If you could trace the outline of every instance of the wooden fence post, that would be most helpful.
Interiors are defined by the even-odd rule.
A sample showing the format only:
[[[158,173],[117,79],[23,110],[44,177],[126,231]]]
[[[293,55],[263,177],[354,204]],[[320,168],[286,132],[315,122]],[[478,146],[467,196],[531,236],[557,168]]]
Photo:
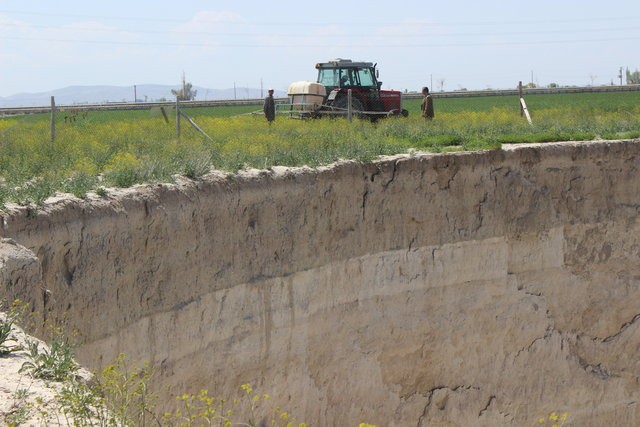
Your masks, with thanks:
[[[180,112],[179,99],[180,98],[176,97],[176,126],[177,138],[180,139]]]
[[[51,107],[50,122],[50,126],[51,142],[53,145],[55,138],[55,101],[54,96],[51,96]]]
[[[164,108],[164,106],[160,106],[160,109],[164,119],[167,124],[169,123],[169,120],[166,112]]]
[[[523,97],[522,81],[519,81],[518,88],[518,95],[519,99],[522,99]],[[524,114],[524,110],[522,106],[522,104],[520,101],[520,112],[521,118]]]
[[[187,115],[180,111],[180,115],[182,115],[187,121],[190,124],[199,132],[204,136],[211,141],[213,141],[211,137],[207,134]]]
[[[349,122],[352,122],[352,89],[348,89],[347,94],[347,117]]]
[[[520,102],[521,108],[527,120],[530,125],[532,124],[532,120],[531,118],[524,99],[522,96],[520,99]]]

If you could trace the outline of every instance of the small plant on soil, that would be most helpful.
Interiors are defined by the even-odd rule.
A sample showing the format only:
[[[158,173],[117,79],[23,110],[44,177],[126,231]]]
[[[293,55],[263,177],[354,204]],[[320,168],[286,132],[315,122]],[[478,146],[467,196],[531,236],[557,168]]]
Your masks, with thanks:
[[[0,317],[0,357],[10,354],[16,351],[22,350],[22,346],[18,345],[13,331],[14,326],[22,316],[26,307],[20,300],[16,300],[10,307],[8,312]],[[4,302],[0,300],[0,311],[2,311],[4,307]]]
[[[29,393],[28,389],[22,388],[18,388],[12,395],[13,402],[10,410],[4,413],[1,420],[5,422],[8,427],[21,426],[29,417],[31,413],[31,408],[27,401]]]
[[[28,405],[24,405],[16,404],[6,416],[5,414],[4,420],[7,424],[6,425],[10,427],[16,427],[22,425],[28,419],[30,414]]]
[[[63,414],[67,425],[73,425],[79,427],[98,425],[111,425],[107,423],[110,418],[105,405],[103,396],[95,389],[91,387],[85,382],[81,380],[72,380],[63,386],[60,392],[57,396],[57,407],[55,411],[49,411]],[[51,416],[45,410],[42,417],[44,421]]]
[[[146,362],[141,368],[135,368],[125,359],[124,355],[120,355],[115,361],[101,372],[88,381],[78,375],[72,374],[65,379],[59,390],[54,401],[38,401],[36,407],[41,424],[47,425],[54,420],[54,425],[72,425],[77,427],[98,426],[137,426],[160,425],[155,416],[155,396],[148,391],[148,382],[153,372]]]
[[[35,340],[28,341],[28,361],[24,362],[19,372],[26,372],[35,378],[56,381],[62,381],[74,378],[80,366],[73,360],[73,352],[70,344],[60,337],[56,337],[52,340],[49,350],[43,347]]]

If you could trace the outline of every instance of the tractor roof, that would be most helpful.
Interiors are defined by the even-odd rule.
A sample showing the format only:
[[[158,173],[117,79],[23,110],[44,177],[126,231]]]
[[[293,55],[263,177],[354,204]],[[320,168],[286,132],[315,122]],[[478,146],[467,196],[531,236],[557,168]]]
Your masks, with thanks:
[[[324,68],[330,69],[335,68],[370,68],[376,66],[370,62],[354,62],[349,59],[344,59],[339,58],[323,63],[317,63],[316,66],[317,69]]]

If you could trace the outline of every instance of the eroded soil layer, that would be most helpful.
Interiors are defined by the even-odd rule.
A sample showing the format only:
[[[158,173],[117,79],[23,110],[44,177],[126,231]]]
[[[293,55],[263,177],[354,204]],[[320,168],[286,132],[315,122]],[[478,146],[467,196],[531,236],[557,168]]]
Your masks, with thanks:
[[[275,402],[311,424],[348,426],[363,421],[386,426],[479,425],[530,426],[553,411],[569,412],[568,426],[640,426],[640,261],[640,141],[634,140],[511,146],[495,151],[397,156],[369,164],[343,162],[327,167],[246,171],[232,176],[215,172],[201,180],[110,190],[105,198],[51,200],[41,209],[12,208],[1,214],[0,275],[2,296],[30,300],[43,320],[61,320],[79,336],[78,359],[88,367],[96,370],[123,352],[133,359],[146,359],[158,366],[158,392],[165,396],[205,388],[222,393],[249,382],[271,395]]]

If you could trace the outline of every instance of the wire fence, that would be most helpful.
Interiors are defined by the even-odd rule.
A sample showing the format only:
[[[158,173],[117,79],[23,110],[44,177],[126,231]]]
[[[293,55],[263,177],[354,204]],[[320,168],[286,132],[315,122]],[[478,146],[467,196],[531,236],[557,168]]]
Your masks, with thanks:
[[[144,182],[170,182],[176,174],[196,179],[214,168],[233,171],[248,167],[266,167],[271,164],[288,165],[326,163],[338,158],[354,155],[350,146],[325,147],[312,132],[304,135],[309,144],[299,144],[289,139],[291,126],[271,126],[266,120],[261,99],[248,102],[210,105],[191,102],[175,102],[108,105],[103,107],[57,105],[52,96],[50,106],[42,108],[39,113],[13,115],[0,118],[0,210],[6,202],[13,202],[38,205],[56,192],[70,193],[83,198],[89,192],[104,192],[103,188],[125,187]],[[288,116],[292,109],[288,98],[277,98],[276,113]],[[337,132],[336,126],[323,119],[320,131],[325,135],[327,128]],[[335,109],[332,113],[345,115],[350,109]]]
[[[204,108],[213,109],[234,108],[237,115],[247,114],[262,115],[263,99],[253,99],[226,101],[179,101],[66,105],[57,106],[53,95],[49,106],[9,108],[0,108],[0,117],[7,117],[19,115],[50,114],[48,131],[45,137],[43,128],[38,127],[39,139],[43,138],[54,142],[60,133],[72,129],[80,129],[87,134],[103,131],[91,129],[91,124],[98,122],[93,118],[103,112],[109,112],[110,117],[132,120],[150,117],[154,119],[154,134],[161,132],[167,136],[160,139],[180,138],[185,133],[195,132],[210,141],[212,137],[192,113]],[[343,116],[350,120],[354,117],[375,120],[379,117],[393,115],[407,116],[408,112],[402,107],[403,100],[421,98],[421,94],[384,91],[369,93],[350,89],[337,94],[334,98],[330,96],[304,95],[290,95],[286,98],[276,98],[276,112],[280,115],[286,115],[297,118],[312,118],[322,116]],[[616,92],[640,91],[640,85],[558,88],[529,88],[523,87],[513,90],[493,90],[454,92],[432,92],[432,98],[510,96],[517,95],[521,100],[524,95],[572,93]],[[9,129],[0,120],[0,134],[15,133],[17,129]],[[526,115],[526,105],[521,109]]]
[[[168,182],[177,174],[190,177],[199,177],[213,166],[221,170],[235,171],[248,167],[266,168],[272,165],[325,164],[340,158],[368,159],[374,154],[416,146],[440,150],[444,146],[463,146],[469,140],[472,147],[495,147],[496,132],[475,132],[469,137],[469,127],[461,120],[437,120],[428,127],[419,119],[420,95],[402,94],[408,108],[417,118],[387,120],[383,126],[360,126],[365,136],[355,144],[340,144],[351,139],[354,127],[343,121],[321,119],[310,126],[299,126],[291,121],[276,121],[275,126],[268,124],[262,109],[264,99],[245,100],[240,103],[186,102],[140,103],[90,106],[57,106],[53,98],[51,105],[0,118],[0,210],[4,201],[39,202],[59,189],[81,196],[88,191],[110,186],[123,187],[142,182]],[[524,88],[519,103],[525,115],[527,103],[539,135],[546,141],[551,136],[588,139],[596,135],[612,135],[616,138],[637,137],[637,93],[620,96],[605,95],[596,105],[593,98],[588,104],[607,117],[585,122],[583,110],[569,111],[569,122],[560,129],[555,118],[545,124],[535,113],[540,104],[532,96],[523,103],[523,97],[532,93]],[[342,106],[322,100],[316,103],[301,99],[276,98],[277,112],[282,115],[310,114],[320,109],[325,116],[342,115],[353,118],[370,111],[356,107],[352,91],[352,99]],[[482,104],[483,108],[488,105],[483,126],[495,118],[495,101],[509,102],[509,108],[501,117],[505,119],[515,112],[516,99],[492,97]],[[520,126],[521,121],[506,121],[494,129],[511,138],[524,134],[536,141],[536,135]],[[379,144],[390,136],[389,146]],[[250,118],[227,119],[246,115]],[[626,90],[637,90],[638,86]]]
[[[124,187],[143,182],[170,182],[175,174],[196,177],[208,172],[212,164],[226,165],[228,154],[220,151],[224,141],[232,140],[253,124],[258,125],[264,120],[235,121],[226,119],[233,115],[261,112],[260,101],[233,106],[199,107],[188,103],[183,107],[180,102],[139,105],[134,109],[127,109],[125,105],[118,108],[93,109],[83,106],[56,106],[53,97],[47,112],[36,114],[23,114],[0,118],[0,210],[6,202],[31,203],[39,204],[57,191],[71,193],[80,197],[103,186]],[[241,167],[247,161],[238,154],[238,160],[232,159],[230,168]],[[244,139],[237,144],[240,149],[244,144]],[[243,153],[239,148],[232,152]]]
[[[238,102],[200,102],[188,101],[137,103],[121,103],[88,105],[56,105],[55,99],[52,95],[50,106],[22,108],[0,109],[0,117],[20,117],[22,123],[38,120],[41,125],[28,128],[32,134],[29,138],[36,140],[48,140],[52,143],[65,138],[71,133],[81,132],[88,137],[94,137],[103,132],[102,138],[109,139],[102,125],[106,121],[124,126],[123,123],[137,123],[143,127],[151,126],[155,137],[163,133],[159,140],[180,139],[183,135],[195,132],[211,142],[212,136],[197,122],[203,111],[225,111],[221,116],[229,117],[245,115],[263,115],[263,99],[245,100]],[[363,118],[389,115],[389,111],[385,111],[379,96],[374,99],[369,95],[355,94],[351,90],[335,99],[331,99],[327,103],[322,99],[311,102],[292,97],[275,99],[276,114],[299,118],[326,116],[342,116],[350,120],[354,117]],[[18,125],[4,128],[0,121],[0,134],[3,140],[14,139],[22,126]],[[48,115],[48,128],[43,127],[42,115]],[[394,113],[401,111],[396,109]]]
[[[258,99],[226,102],[212,101],[199,102],[191,101],[67,105],[56,105],[55,98],[51,97],[50,106],[7,108],[0,108],[0,143],[6,145],[16,141],[46,141],[63,143],[68,138],[74,139],[79,133],[90,139],[100,138],[108,141],[117,133],[128,133],[138,134],[145,131],[160,141],[178,140],[185,135],[189,137],[194,133],[210,141],[211,136],[199,122],[204,117],[230,117],[248,114],[262,115],[262,100]],[[286,102],[286,99],[278,99],[279,104]]]
[[[183,106],[178,98],[174,103],[164,103],[138,104],[136,108],[130,109],[131,104],[126,104],[119,106],[114,106],[111,108],[94,110],[90,108],[66,107],[57,108],[55,105],[55,99],[51,96],[50,119],[50,129],[51,141],[55,142],[56,128],[56,124],[70,125],[86,121],[92,111],[110,111],[111,118],[114,119],[118,116],[131,119],[143,112],[149,117],[162,118],[165,126],[158,122],[158,127],[164,127],[168,133],[172,132],[171,126],[174,126],[175,136],[179,139],[183,131],[185,123],[204,137],[211,141],[212,139],[196,122],[188,113],[189,109],[197,108],[198,106],[193,103],[187,103]],[[260,101],[256,101],[255,109]]]

